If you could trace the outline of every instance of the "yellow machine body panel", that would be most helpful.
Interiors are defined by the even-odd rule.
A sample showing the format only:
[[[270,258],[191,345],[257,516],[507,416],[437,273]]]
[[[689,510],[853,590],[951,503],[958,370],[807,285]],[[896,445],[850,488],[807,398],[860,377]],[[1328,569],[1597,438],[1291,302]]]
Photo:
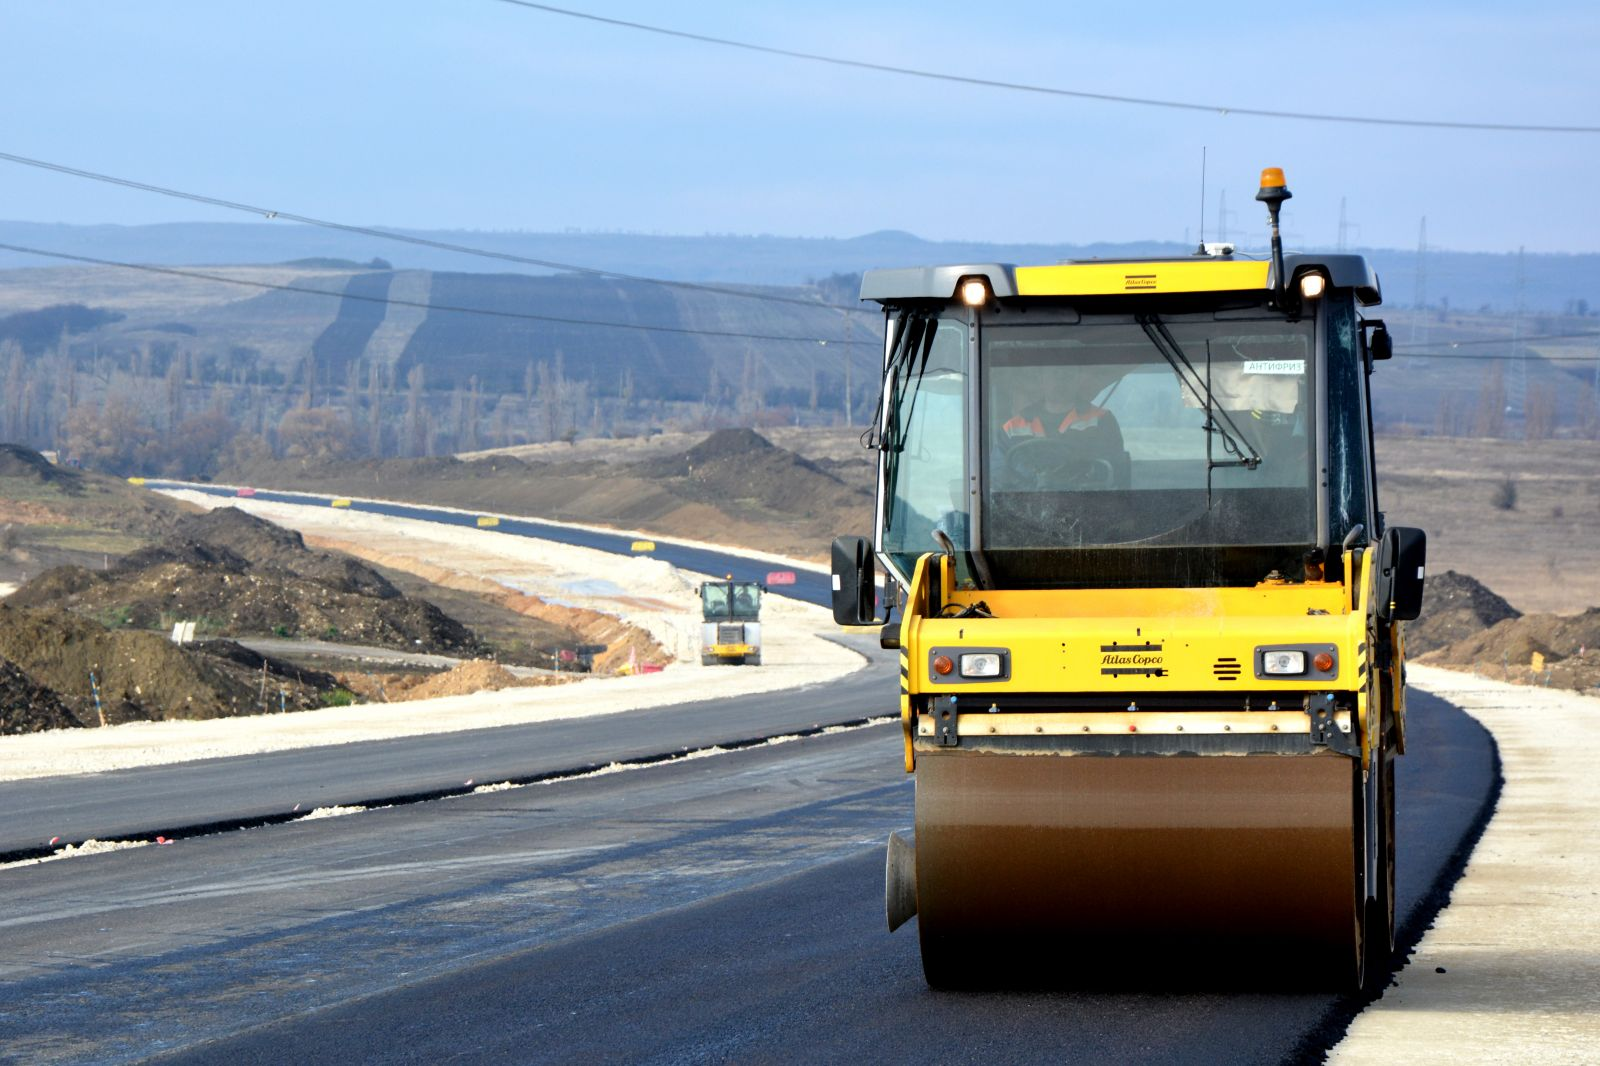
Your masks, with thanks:
[[[1171,588],[1020,590],[955,590],[945,559],[930,553],[917,564],[901,627],[901,710],[908,772],[915,769],[915,741],[931,734],[932,707],[920,725],[914,710],[918,697],[955,697],[962,710],[961,735],[1139,732],[1205,733],[1310,732],[1310,720],[1298,700],[1301,694],[1333,691],[1351,694],[1354,712],[1336,716],[1343,730],[1356,736],[1365,756],[1374,739],[1366,728],[1369,689],[1367,592],[1354,596],[1342,582],[1266,583],[1250,588]],[[1051,693],[1103,699],[1120,711],[1074,711],[1069,705],[982,719],[983,702],[1023,694],[1048,702]],[[1301,675],[1265,675],[1258,671],[1258,649],[1307,648],[1307,671]],[[1005,677],[960,678],[960,654],[1004,651]],[[1237,709],[1200,711],[1171,706],[1173,695],[1237,696]],[[1317,651],[1325,651],[1334,659],[1330,670],[1308,669]],[[1140,698],[1166,697],[1160,710],[1141,709]],[[950,617],[981,603],[989,616]],[[941,657],[952,661],[951,674],[940,676],[934,662]]]
[[[1015,273],[1018,296],[1075,296],[1120,295],[1132,293],[1190,293],[1264,290],[1268,288],[1270,268],[1268,262],[1221,260],[1203,261],[1078,263],[1043,266],[1017,267]]]

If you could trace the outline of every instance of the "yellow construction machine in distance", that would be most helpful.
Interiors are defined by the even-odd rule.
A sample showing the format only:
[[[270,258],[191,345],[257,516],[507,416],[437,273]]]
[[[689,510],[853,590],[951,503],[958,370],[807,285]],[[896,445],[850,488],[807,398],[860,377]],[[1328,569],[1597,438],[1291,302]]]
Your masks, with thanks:
[[[1357,255],[1283,255],[1277,211],[1289,194],[1280,171],[1265,170],[1259,197],[1271,213],[1271,258],[1250,260],[1213,245],[1190,257],[1023,266],[979,264],[867,272],[861,291],[887,314],[883,401],[873,431],[880,464],[875,536],[834,541],[834,614],[842,625],[882,624],[882,645],[899,650],[906,769],[916,775],[915,840],[890,837],[885,893],[890,929],[916,915],[925,975],[935,987],[1042,979],[1092,983],[1103,967],[1164,961],[1202,974],[1240,962],[1299,983],[1356,986],[1388,965],[1393,942],[1394,759],[1406,750],[1402,623],[1421,611],[1425,536],[1387,523],[1377,505],[1369,376],[1392,351],[1385,325],[1362,312],[1381,300],[1376,276]],[[881,561],[900,617],[877,617],[873,588]]]

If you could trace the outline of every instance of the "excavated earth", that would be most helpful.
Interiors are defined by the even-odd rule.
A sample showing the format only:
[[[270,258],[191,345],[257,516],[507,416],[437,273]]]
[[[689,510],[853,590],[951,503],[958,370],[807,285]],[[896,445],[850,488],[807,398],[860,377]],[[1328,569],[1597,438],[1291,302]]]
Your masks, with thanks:
[[[315,491],[407,501],[610,526],[739,547],[758,543],[766,550],[802,559],[823,559],[825,546],[842,531],[868,529],[872,520],[871,470],[860,461],[813,461],[775,445],[751,429],[725,429],[714,432],[690,449],[626,462],[587,458],[580,448],[570,460],[549,452],[532,461],[498,454],[466,461],[448,458],[326,463],[273,461],[224,472],[223,480],[293,491]]]
[[[430,603],[405,596],[374,569],[355,560],[308,549],[300,535],[229,507],[181,519],[167,542],[136,551],[101,572],[76,566],[58,567],[25,584],[7,602],[20,607],[59,606],[115,627],[162,630],[179,621],[195,620],[197,634],[206,637],[275,636],[321,640],[461,656],[482,653],[477,637],[468,629]]]
[[[320,707],[349,696],[332,675],[258,654],[227,638],[279,636],[469,657],[485,653],[476,634],[429,602],[404,595],[377,570],[352,558],[308,549],[300,535],[230,507],[176,519],[168,536],[97,571],[71,564],[46,571],[0,602],[0,734],[148,720],[211,718]],[[195,621],[197,642],[179,646],[165,635],[175,621]],[[71,480],[73,474],[45,465],[40,477]],[[7,451],[10,466],[38,467]]]
[[[1580,615],[1522,614],[1484,585],[1465,575],[1449,571],[1427,579],[1422,618],[1406,626],[1406,651],[1420,663],[1466,670],[1499,680],[1584,691],[1600,688],[1600,608],[1592,607]]]
[[[28,733],[50,729],[69,728],[80,724],[57,695],[51,690],[36,683],[13,662],[0,657],[0,735]]]
[[[157,633],[110,629],[60,608],[21,608],[6,602],[0,605],[0,673],[13,680],[5,691],[27,695],[26,702],[14,706],[9,699],[0,699],[0,732],[24,732],[70,725],[210,718],[324,706],[336,683],[331,676],[263,657],[229,641],[211,641],[180,647]]]
[[[339,683],[365,702],[396,702],[466,695],[477,692],[561,684],[580,679],[582,674],[553,674],[524,678],[516,676],[500,664],[484,660],[472,660],[440,673],[420,672],[346,673],[337,675]]]
[[[1423,617],[1405,627],[1406,650],[1409,655],[1421,655],[1478,635],[1503,620],[1520,618],[1523,614],[1486,586],[1469,576],[1450,570],[1426,578]]]

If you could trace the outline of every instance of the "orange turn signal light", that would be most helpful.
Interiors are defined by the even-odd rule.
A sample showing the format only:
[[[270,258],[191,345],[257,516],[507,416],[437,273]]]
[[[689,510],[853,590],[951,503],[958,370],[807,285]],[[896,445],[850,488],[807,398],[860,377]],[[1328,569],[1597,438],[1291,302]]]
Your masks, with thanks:
[[[943,655],[939,655],[934,657],[932,664],[933,669],[935,673],[942,676],[949,675],[953,669],[954,663],[950,657]]]
[[[1334,658],[1329,652],[1323,652],[1316,655],[1313,660],[1313,665],[1316,670],[1322,673],[1328,673],[1334,668]]]

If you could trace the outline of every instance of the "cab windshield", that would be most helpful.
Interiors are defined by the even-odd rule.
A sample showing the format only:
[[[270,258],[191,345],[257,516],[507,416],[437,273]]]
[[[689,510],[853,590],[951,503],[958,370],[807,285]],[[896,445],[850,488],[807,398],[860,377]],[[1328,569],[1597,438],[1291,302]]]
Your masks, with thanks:
[[[1311,323],[1267,316],[1217,320],[1212,314],[1018,321],[986,326],[983,332],[982,372],[985,547],[992,550],[1175,545],[1209,546],[1310,545],[1317,539],[1312,474],[1315,453],[1309,402],[1314,343]]]
[[[703,615],[706,620],[739,618],[752,619],[759,615],[760,599],[760,586],[752,582],[721,582],[704,584],[701,588]]]
[[[1274,569],[1290,574],[1318,538],[1314,407],[1315,318],[1289,320],[1260,306],[1199,313],[1087,314],[1033,307],[1024,314],[984,315],[975,332],[964,313],[904,313],[891,354],[883,425],[883,491],[879,549],[903,581],[927,551],[954,550],[959,583],[970,585],[986,566],[1001,587],[1086,587],[1254,584]]]

